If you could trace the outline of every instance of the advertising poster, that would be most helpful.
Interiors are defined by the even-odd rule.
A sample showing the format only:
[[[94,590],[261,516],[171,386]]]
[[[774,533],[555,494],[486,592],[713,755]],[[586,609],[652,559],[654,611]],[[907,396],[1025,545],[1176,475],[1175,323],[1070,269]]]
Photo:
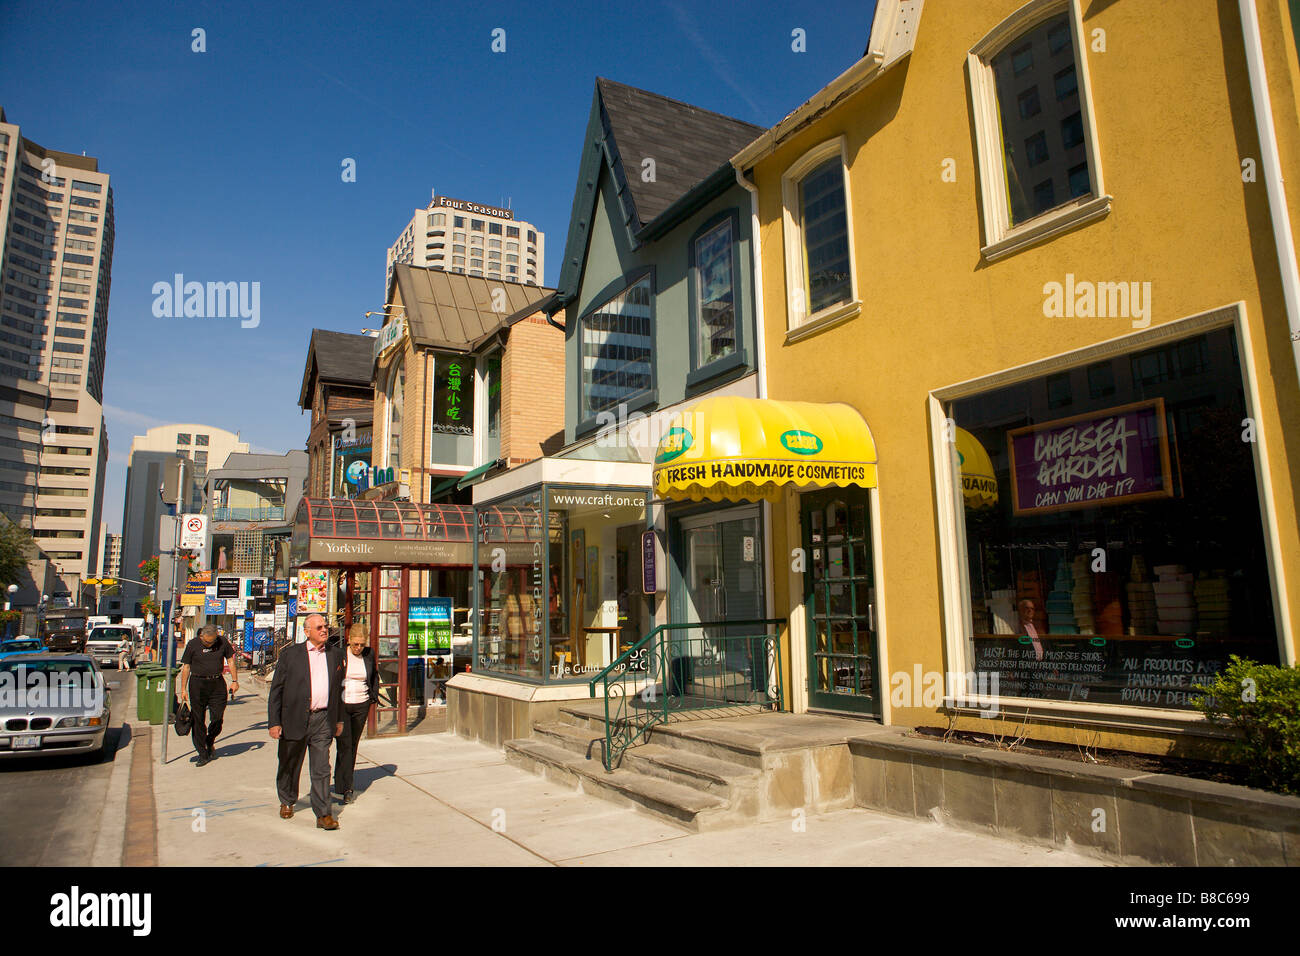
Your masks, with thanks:
[[[415,598],[408,600],[408,656],[421,656],[451,653],[452,615],[452,600],[448,598]]]
[[[240,577],[222,576],[217,578],[217,596],[225,599],[240,598],[240,587],[241,581]]]
[[[1049,512],[1111,504],[1124,504],[1173,494],[1169,448],[1163,399],[1154,399],[1008,431],[1007,435],[1014,509],[1016,514]]]
[[[226,600],[212,596],[205,596],[204,607],[204,613],[219,615],[225,613],[226,604]]]
[[[324,613],[328,611],[328,570],[299,570],[298,579],[297,614]]]
[[[362,477],[369,470],[372,452],[370,429],[358,429],[353,439],[336,439],[334,460],[333,485],[334,493],[339,496],[354,497],[362,488]]]
[[[243,631],[243,645],[242,649],[244,653],[252,654],[254,647],[254,623],[251,616],[244,618]]]

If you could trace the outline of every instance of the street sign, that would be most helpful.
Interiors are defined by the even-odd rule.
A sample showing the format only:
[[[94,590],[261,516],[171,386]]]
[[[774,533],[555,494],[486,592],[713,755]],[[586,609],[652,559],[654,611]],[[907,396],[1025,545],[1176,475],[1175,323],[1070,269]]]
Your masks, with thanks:
[[[182,521],[182,535],[180,547],[185,550],[200,550],[206,545],[207,519],[205,514],[185,514]]]

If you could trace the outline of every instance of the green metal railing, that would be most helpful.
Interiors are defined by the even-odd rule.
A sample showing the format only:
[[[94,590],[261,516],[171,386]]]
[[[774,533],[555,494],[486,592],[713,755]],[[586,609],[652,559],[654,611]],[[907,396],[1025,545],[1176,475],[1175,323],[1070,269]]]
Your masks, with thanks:
[[[780,629],[787,624],[784,618],[660,625],[621,654],[589,682],[590,695],[595,699],[598,685],[603,688],[605,734],[602,761],[606,770],[614,770],[626,749],[647,738],[652,727],[682,713],[732,707],[759,707],[782,711],[780,643]]]

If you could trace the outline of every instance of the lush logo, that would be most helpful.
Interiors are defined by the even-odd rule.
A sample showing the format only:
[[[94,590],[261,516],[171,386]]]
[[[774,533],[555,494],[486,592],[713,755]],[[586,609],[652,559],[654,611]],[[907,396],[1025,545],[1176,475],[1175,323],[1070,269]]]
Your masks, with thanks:
[[[687,429],[679,427],[674,427],[665,434],[659,445],[659,452],[656,457],[656,464],[666,463],[679,457],[687,451],[693,444],[693,436]]]
[[[797,430],[792,430],[784,433],[780,436],[780,441],[786,449],[797,454],[806,455],[818,454],[823,448],[823,443],[819,437],[809,432]]]

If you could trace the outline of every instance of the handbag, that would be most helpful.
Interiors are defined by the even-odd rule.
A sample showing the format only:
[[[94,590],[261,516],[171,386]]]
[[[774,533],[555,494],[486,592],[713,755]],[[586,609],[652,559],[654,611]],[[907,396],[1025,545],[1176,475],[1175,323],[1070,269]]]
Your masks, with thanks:
[[[175,714],[174,727],[176,734],[181,737],[187,736],[191,733],[193,722],[192,714],[187,703],[182,703],[180,707]]]

